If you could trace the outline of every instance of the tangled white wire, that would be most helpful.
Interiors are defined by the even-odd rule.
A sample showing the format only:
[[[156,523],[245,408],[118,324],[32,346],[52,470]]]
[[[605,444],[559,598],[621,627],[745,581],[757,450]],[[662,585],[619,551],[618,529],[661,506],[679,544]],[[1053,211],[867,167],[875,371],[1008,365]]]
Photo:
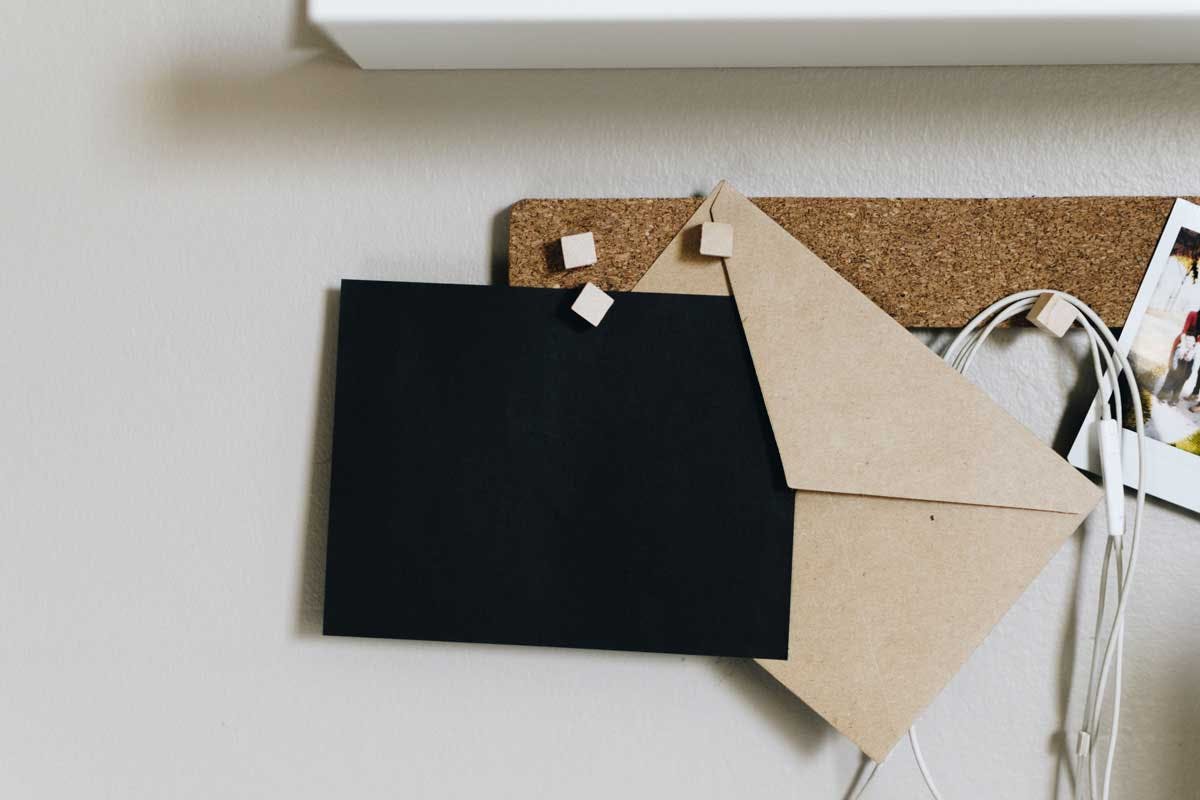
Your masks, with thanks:
[[[1120,712],[1123,648],[1127,602],[1136,567],[1145,499],[1145,440],[1142,400],[1132,367],[1109,329],[1092,309],[1070,294],[1052,292],[1073,307],[1076,321],[1087,335],[1092,363],[1101,390],[1097,399],[1101,421],[1115,420],[1119,426],[1124,418],[1119,383],[1123,375],[1130,394],[1138,453],[1138,477],[1134,519],[1127,538],[1122,524],[1111,523],[1104,556],[1089,679],[1082,724],[1076,748],[1075,800],[1083,799],[1086,774],[1087,797],[1096,800],[1097,781],[1096,758],[1101,723],[1111,676],[1112,705],[1100,798],[1108,800],[1117,742]],[[986,339],[1005,321],[1029,312],[1040,296],[1051,290],[1034,290],[1013,294],[991,305],[969,322],[947,348],[943,358],[960,373],[966,373]],[[922,755],[914,726],[909,732],[909,739],[917,765],[933,800],[942,800]],[[1108,583],[1111,572],[1115,572],[1116,603],[1104,642],[1102,659],[1100,645],[1109,603]],[[1122,504],[1124,479],[1118,468],[1116,475],[1104,473],[1106,492],[1118,492]],[[853,800],[861,798],[877,773],[879,764],[873,764]]]

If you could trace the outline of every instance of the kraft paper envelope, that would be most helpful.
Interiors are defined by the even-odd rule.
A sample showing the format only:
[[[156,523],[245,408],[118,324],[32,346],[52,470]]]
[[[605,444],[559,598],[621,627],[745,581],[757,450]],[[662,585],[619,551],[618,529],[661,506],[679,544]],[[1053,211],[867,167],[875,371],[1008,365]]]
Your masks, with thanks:
[[[875,760],[882,760],[1100,499],[1096,487],[743,196],[722,183],[643,277],[637,291],[734,295],[789,487],[797,490],[788,660],[758,662]],[[694,254],[692,227],[711,219],[734,226],[734,255],[723,262]]]

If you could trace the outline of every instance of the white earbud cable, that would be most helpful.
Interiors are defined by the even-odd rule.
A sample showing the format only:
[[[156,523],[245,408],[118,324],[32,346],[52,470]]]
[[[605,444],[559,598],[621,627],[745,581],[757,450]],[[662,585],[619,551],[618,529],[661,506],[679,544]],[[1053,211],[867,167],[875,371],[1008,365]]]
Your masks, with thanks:
[[[1096,759],[1100,729],[1111,675],[1112,703],[1100,798],[1108,800],[1119,732],[1125,621],[1130,586],[1136,569],[1145,500],[1145,437],[1142,399],[1133,368],[1110,330],[1093,310],[1077,298],[1061,292],[1051,292],[1072,306],[1078,324],[1088,337],[1089,353],[1101,392],[1098,396],[1100,420],[1110,425],[1125,423],[1119,381],[1123,377],[1129,392],[1138,453],[1137,486],[1133,523],[1127,535],[1119,515],[1109,520],[1109,536],[1103,560],[1092,657],[1081,731],[1076,749],[1075,796],[1081,798],[1086,775],[1089,800],[1097,800]],[[982,344],[1003,323],[1028,312],[1047,290],[1034,290],[1013,294],[989,306],[962,329],[945,351],[944,359],[961,374],[971,367]],[[913,755],[931,797],[941,800],[920,748],[914,725],[908,732]],[[1101,652],[1100,643],[1109,606],[1108,582],[1114,571],[1116,603]],[[1123,493],[1123,475],[1104,474],[1106,492]],[[875,763],[854,798],[861,798],[877,773],[880,764]]]

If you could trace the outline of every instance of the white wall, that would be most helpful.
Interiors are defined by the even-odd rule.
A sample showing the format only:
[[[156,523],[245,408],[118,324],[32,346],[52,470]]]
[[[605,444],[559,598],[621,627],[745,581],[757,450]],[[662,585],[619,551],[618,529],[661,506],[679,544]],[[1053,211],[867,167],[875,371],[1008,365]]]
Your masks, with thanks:
[[[504,208],[525,196],[687,195],[728,176],[747,194],[964,196],[1200,192],[1200,67],[620,73],[364,74],[315,49],[289,0],[258,3],[140,0],[95,5],[10,0],[0,6],[0,708],[0,798],[425,797],[840,797],[858,764],[856,750],[752,665],[734,660],[320,638],[318,634],[329,446],[333,290],[342,276],[484,283],[504,253]],[[1068,545],[924,717],[925,748],[948,798],[1051,798],[1066,697],[1075,722],[1080,689],[1071,665],[1084,656],[1102,530],[1092,527]],[[1197,517],[1152,503],[1130,638],[1118,797],[1199,797],[1200,631],[1194,588],[1200,565]],[[1049,440],[1057,436],[1077,367],[1047,339],[1027,331],[992,349],[979,377],[1011,410]],[[870,797],[920,797],[908,751],[898,750]]]

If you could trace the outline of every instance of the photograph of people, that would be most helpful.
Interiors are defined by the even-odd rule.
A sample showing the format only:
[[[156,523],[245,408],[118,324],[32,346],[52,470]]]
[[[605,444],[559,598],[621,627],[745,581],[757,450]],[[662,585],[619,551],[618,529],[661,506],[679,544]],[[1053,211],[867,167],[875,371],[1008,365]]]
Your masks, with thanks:
[[[1200,232],[1186,228],[1180,228],[1168,260],[1152,296],[1131,349],[1130,356],[1144,394],[1146,434],[1157,440],[1200,455],[1200,307]]]

